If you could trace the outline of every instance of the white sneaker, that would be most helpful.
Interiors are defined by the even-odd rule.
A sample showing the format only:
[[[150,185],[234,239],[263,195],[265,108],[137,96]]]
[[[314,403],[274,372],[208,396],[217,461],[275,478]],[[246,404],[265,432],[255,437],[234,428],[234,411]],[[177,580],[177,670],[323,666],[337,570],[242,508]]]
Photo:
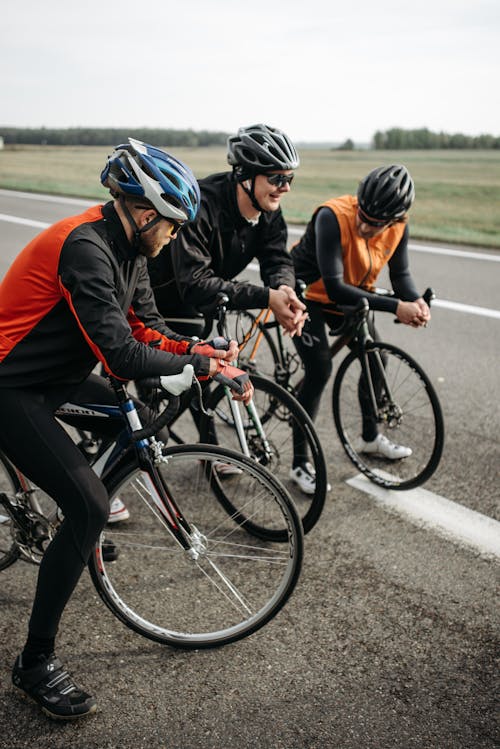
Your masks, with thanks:
[[[126,520],[130,517],[130,513],[124,504],[119,497],[115,497],[112,502],[110,508],[110,512],[108,518],[108,523],[115,523],[120,522]]]
[[[297,485],[302,492],[308,495],[314,495],[316,488],[315,473],[311,465],[308,463],[303,466],[299,466],[290,469],[289,476],[292,481]]]
[[[236,465],[229,463],[225,463],[221,461],[216,461],[212,464],[217,474],[222,478],[231,477],[229,476],[239,475],[243,473],[242,469],[238,468]]]
[[[290,469],[289,476],[292,481],[298,486],[303,493],[310,495],[314,494],[316,490],[316,476],[314,468],[310,462],[306,462],[305,464],[297,466],[297,467]],[[331,485],[327,483],[326,491],[331,491]]]
[[[412,450],[408,447],[395,444],[382,434],[378,434],[376,438],[373,441],[367,442],[360,438],[356,448],[358,452],[373,454],[391,460],[396,460],[408,457],[412,454]]]

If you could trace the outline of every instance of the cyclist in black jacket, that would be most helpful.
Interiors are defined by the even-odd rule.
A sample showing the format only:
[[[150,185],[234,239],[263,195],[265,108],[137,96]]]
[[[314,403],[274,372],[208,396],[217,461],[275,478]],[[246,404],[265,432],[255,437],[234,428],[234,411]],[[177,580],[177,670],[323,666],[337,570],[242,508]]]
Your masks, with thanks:
[[[295,278],[293,264],[287,249],[287,230],[280,206],[281,199],[290,189],[294,171],[299,165],[299,157],[289,138],[280,130],[260,124],[240,128],[237,134],[228,139],[228,160],[233,168],[232,172],[214,174],[200,180],[201,204],[198,216],[170,246],[168,251],[149,262],[149,271],[158,308],[175,329],[174,319],[181,312],[184,317],[191,318],[203,307],[209,306],[219,292],[225,292],[230,300],[229,306],[234,309],[262,308],[270,306],[279,322],[291,335],[300,334],[304,320],[305,307],[295,294]],[[255,259],[259,261],[261,276],[264,286],[232,280]]]
[[[65,518],[42,558],[26,644],[14,664],[13,684],[34,699],[51,718],[76,718],[96,711],[96,700],[76,685],[54,653],[56,632],[63,612],[109,514],[109,502],[106,489],[70,436],[57,421],[54,412],[65,401],[115,403],[114,393],[105,379],[91,373],[98,362],[117,379],[127,380],[143,376],[180,373],[189,362],[200,379],[222,371],[231,378],[248,380],[248,375],[225,363],[234,357],[234,351],[215,352],[208,343],[198,344],[170,332],[156,309],[146,269],[146,258],[156,255],[185,222],[195,218],[199,203],[199,190],[193,174],[186,166],[158,149],[131,139],[112,154],[100,178],[116,200],[87,209],[83,214],[60,221],[37,236],[20,252],[0,285],[0,410],[2,417],[0,448],[19,469],[57,502]],[[252,389],[246,382],[242,400],[250,398]]]

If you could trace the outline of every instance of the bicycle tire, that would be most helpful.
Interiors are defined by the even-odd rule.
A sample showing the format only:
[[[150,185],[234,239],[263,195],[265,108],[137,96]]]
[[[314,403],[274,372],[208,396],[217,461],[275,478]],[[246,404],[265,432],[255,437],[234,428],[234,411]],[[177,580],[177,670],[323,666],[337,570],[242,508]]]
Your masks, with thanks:
[[[15,533],[14,524],[12,518],[7,515],[7,511],[0,504],[0,570],[3,570],[12,565],[20,557],[20,551],[15,539]],[[4,492],[7,494],[15,494],[22,491],[22,487],[15,471],[10,463],[0,451],[0,492]]]
[[[163,451],[164,461],[157,467],[162,475],[167,491],[175,500],[194,533],[191,546],[187,552],[167,529],[154,501],[150,477],[133,464],[105,479],[111,500],[118,495],[123,499],[130,513],[129,520],[106,528],[89,562],[90,573],[97,591],[108,608],[129,628],[149,639],[179,648],[190,649],[220,646],[248,636],[266,624],[285,604],[298,581],[303,553],[303,536],[299,518],[285,489],[268,471],[240,454],[211,445],[196,444],[167,447]],[[250,496],[255,503],[259,497],[261,511],[281,525],[284,517],[288,528],[288,544],[256,540],[246,529],[244,516],[236,512],[232,517],[223,509],[213,491],[214,462],[227,462],[239,471],[233,482],[233,494],[239,496],[242,511]],[[105,562],[101,550],[104,540],[115,545],[119,555],[115,562]]]
[[[379,412],[377,419],[379,430],[394,443],[410,447],[413,453],[408,457],[393,461],[360,452],[357,445],[362,432],[362,418],[358,395],[361,365],[356,352],[350,352],[341,363],[334,381],[332,396],[333,415],[337,431],[343,447],[351,462],[375,484],[395,490],[406,490],[419,486],[429,479],[439,465],[444,445],[444,424],[442,412],[436,392],[425,372],[411,356],[394,345],[380,342],[370,342],[366,347],[370,363],[374,362],[377,354],[385,358],[384,370],[392,393],[397,402],[391,402],[384,387],[377,397]]]
[[[284,485],[290,494],[300,516],[305,534],[309,532],[318,521],[325,503],[327,488],[327,470],[323,450],[312,421],[304,409],[291,394],[272,380],[258,375],[250,375],[254,389],[254,401],[271,448],[271,455],[266,451],[255,427],[241,405],[244,416],[244,428],[247,446],[251,458],[269,469]],[[230,412],[226,391],[223,385],[219,385],[210,393],[206,405],[212,416],[203,416],[200,425],[200,440],[212,444],[220,444],[244,452],[244,447],[240,442]],[[306,445],[309,459],[316,473],[316,487],[313,495],[304,494],[289,476],[293,458],[293,440],[292,435],[294,426]],[[257,537],[277,540],[286,539],[286,529],[269,528],[249,520],[247,528]],[[229,513],[235,511],[230,500],[224,494],[225,483],[221,482],[218,497]]]

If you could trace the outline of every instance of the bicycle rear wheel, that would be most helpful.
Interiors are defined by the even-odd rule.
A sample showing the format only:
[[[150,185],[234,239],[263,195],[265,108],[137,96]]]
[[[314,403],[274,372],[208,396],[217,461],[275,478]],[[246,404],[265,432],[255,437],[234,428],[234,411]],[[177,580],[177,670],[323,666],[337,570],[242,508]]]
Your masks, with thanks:
[[[172,535],[156,503],[158,496],[149,475],[136,467],[130,467],[107,481],[111,499],[119,495],[130,511],[130,519],[116,527],[108,525],[90,561],[90,572],[99,595],[115,615],[130,628],[149,639],[181,648],[205,648],[222,645],[250,635],[275,616],[289,598],[299,577],[303,545],[301,525],[291,501],[283,487],[261,466],[239,454],[214,446],[198,444],[168,447],[164,451],[164,461],[158,467],[169,495],[175,500],[191,529],[188,551]],[[213,490],[219,480],[213,465],[221,461],[235,470],[230,489],[235,507],[241,510],[230,515],[221,505]],[[265,517],[265,523],[287,528],[287,543],[258,540],[246,530],[247,515],[253,518]],[[119,554],[116,561],[105,562],[101,551],[104,536],[107,544],[114,543]]]
[[[12,518],[8,515],[7,509],[0,504],[0,570],[7,568],[17,560],[20,555],[20,551],[15,539],[16,530],[14,526]],[[16,473],[9,461],[0,452],[0,492],[8,494],[15,494],[22,491],[21,486]]]
[[[442,454],[444,439],[444,425],[441,408],[435,390],[423,370],[408,354],[391,344],[372,342],[367,345],[368,364],[373,378],[381,380],[376,374],[382,360],[386,386],[381,383],[377,389],[377,410],[376,419],[379,432],[385,435],[391,442],[411,448],[411,456],[397,460],[389,460],[373,454],[361,452],[359,441],[362,434],[362,414],[359,399],[361,364],[355,352],[350,352],[341,363],[334,382],[332,398],[334,420],[342,444],[349,459],[373,482],[384,487],[399,490],[406,490],[420,485],[431,477],[438,465]]]
[[[200,428],[201,441],[224,445],[241,452],[247,450],[252,459],[269,469],[283,484],[290,494],[301,519],[305,533],[309,532],[319,519],[325,502],[327,487],[327,470],[323,451],[311,419],[294,397],[271,379],[252,374],[251,379],[254,389],[253,401],[261,420],[268,446],[264,444],[263,438],[242,404],[238,404],[242,419],[244,432],[243,445],[237,432],[231,410],[229,397],[221,384],[209,395],[207,406],[213,417],[203,417]],[[313,494],[304,494],[290,477],[294,454],[294,432],[316,473],[315,489]],[[257,537],[287,540],[287,528],[269,527],[253,519],[248,527]],[[230,476],[221,482],[220,499],[230,513],[234,509],[229,497],[225,497],[225,489],[229,484]]]
[[[59,520],[55,503],[47,494],[26,479],[23,475],[18,472],[4,454],[0,452],[0,492],[10,495],[16,504],[15,513],[21,518],[19,523],[12,519],[8,509],[0,502],[0,570],[4,569],[12,564],[21,556],[25,559],[35,564],[39,564],[48,545],[57,531]]]

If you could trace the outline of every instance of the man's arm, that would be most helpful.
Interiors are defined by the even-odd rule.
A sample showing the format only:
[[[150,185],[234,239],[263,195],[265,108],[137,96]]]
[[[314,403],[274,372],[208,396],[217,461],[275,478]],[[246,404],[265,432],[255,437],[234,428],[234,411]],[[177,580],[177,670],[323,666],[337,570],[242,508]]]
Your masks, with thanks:
[[[106,371],[121,379],[132,379],[160,374],[175,374],[181,372],[185,364],[192,363],[198,376],[207,376],[211,361],[206,356],[183,354],[179,349],[187,350],[187,344],[170,341],[138,320],[137,325],[141,328],[140,341],[134,337],[131,326],[120,306],[116,294],[114,274],[108,256],[99,248],[86,240],[78,240],[69,243],[60,254],[59,277],[61,292],[71,311],[82,335],[98,360],[104,365]],[[147,345],[161,337],[160,347]],[[171,353],[172,349],[177,349],[178,353]]]
[[[316,253],[319,271],[324,283],[329,299],[337,304],[349,306],[355,306],[361,298],[366,298],[371,308],[375,310],[387,311],[395,313],[397,308],[398,300],[390,297],[373,294],[355,286],[345,283],[344,278],[344,268],[340,229],[337,219],[333,211],[325,207],[318,212],[315,225],[316,241]]]
[[[186,341],[190,343],[191,339],[178,334],[173,331],[166,325],[163,317],[158,310],[152,289],[146,259],[139,256],[136,261],[140,266],[136,288],[134,293],[130,310],[129,318],[133,315],[141,321],[146,327],[159,332],[170,339],[176,341]]]
[[[235,282],[218,275],[217,267],[223,265],[224,253],[229,249],[223,247],[219,228],[211,223],[207,214],[203,212],[197,220],[184,228],[175,242],[171,244],[170,249],[175,277],[184,301],[198,309],[205,307],[211,304],[219,292],[224,292],[230,298],[232,307],[241,309],[268,307],[269,290],[249,283]]]
[[[293,261],[291,256],[287,249],[288,231],[280,209],[269,216],[265,215],[261,217],[261,225],[259,225],[259,241],[256,256],[259,261],[261,277],[265,286],[274,289],[285,286],[295,289],[295,275]]]
[[[395,252],[389,261],[389,273],[393,290],[399,301],[396,311],[396,315],[400,322],[415,327],[425,326],[431,317],[428,305],[419,295],[410,272],[408,250],[408,229],[406,225],[404,234]]]

